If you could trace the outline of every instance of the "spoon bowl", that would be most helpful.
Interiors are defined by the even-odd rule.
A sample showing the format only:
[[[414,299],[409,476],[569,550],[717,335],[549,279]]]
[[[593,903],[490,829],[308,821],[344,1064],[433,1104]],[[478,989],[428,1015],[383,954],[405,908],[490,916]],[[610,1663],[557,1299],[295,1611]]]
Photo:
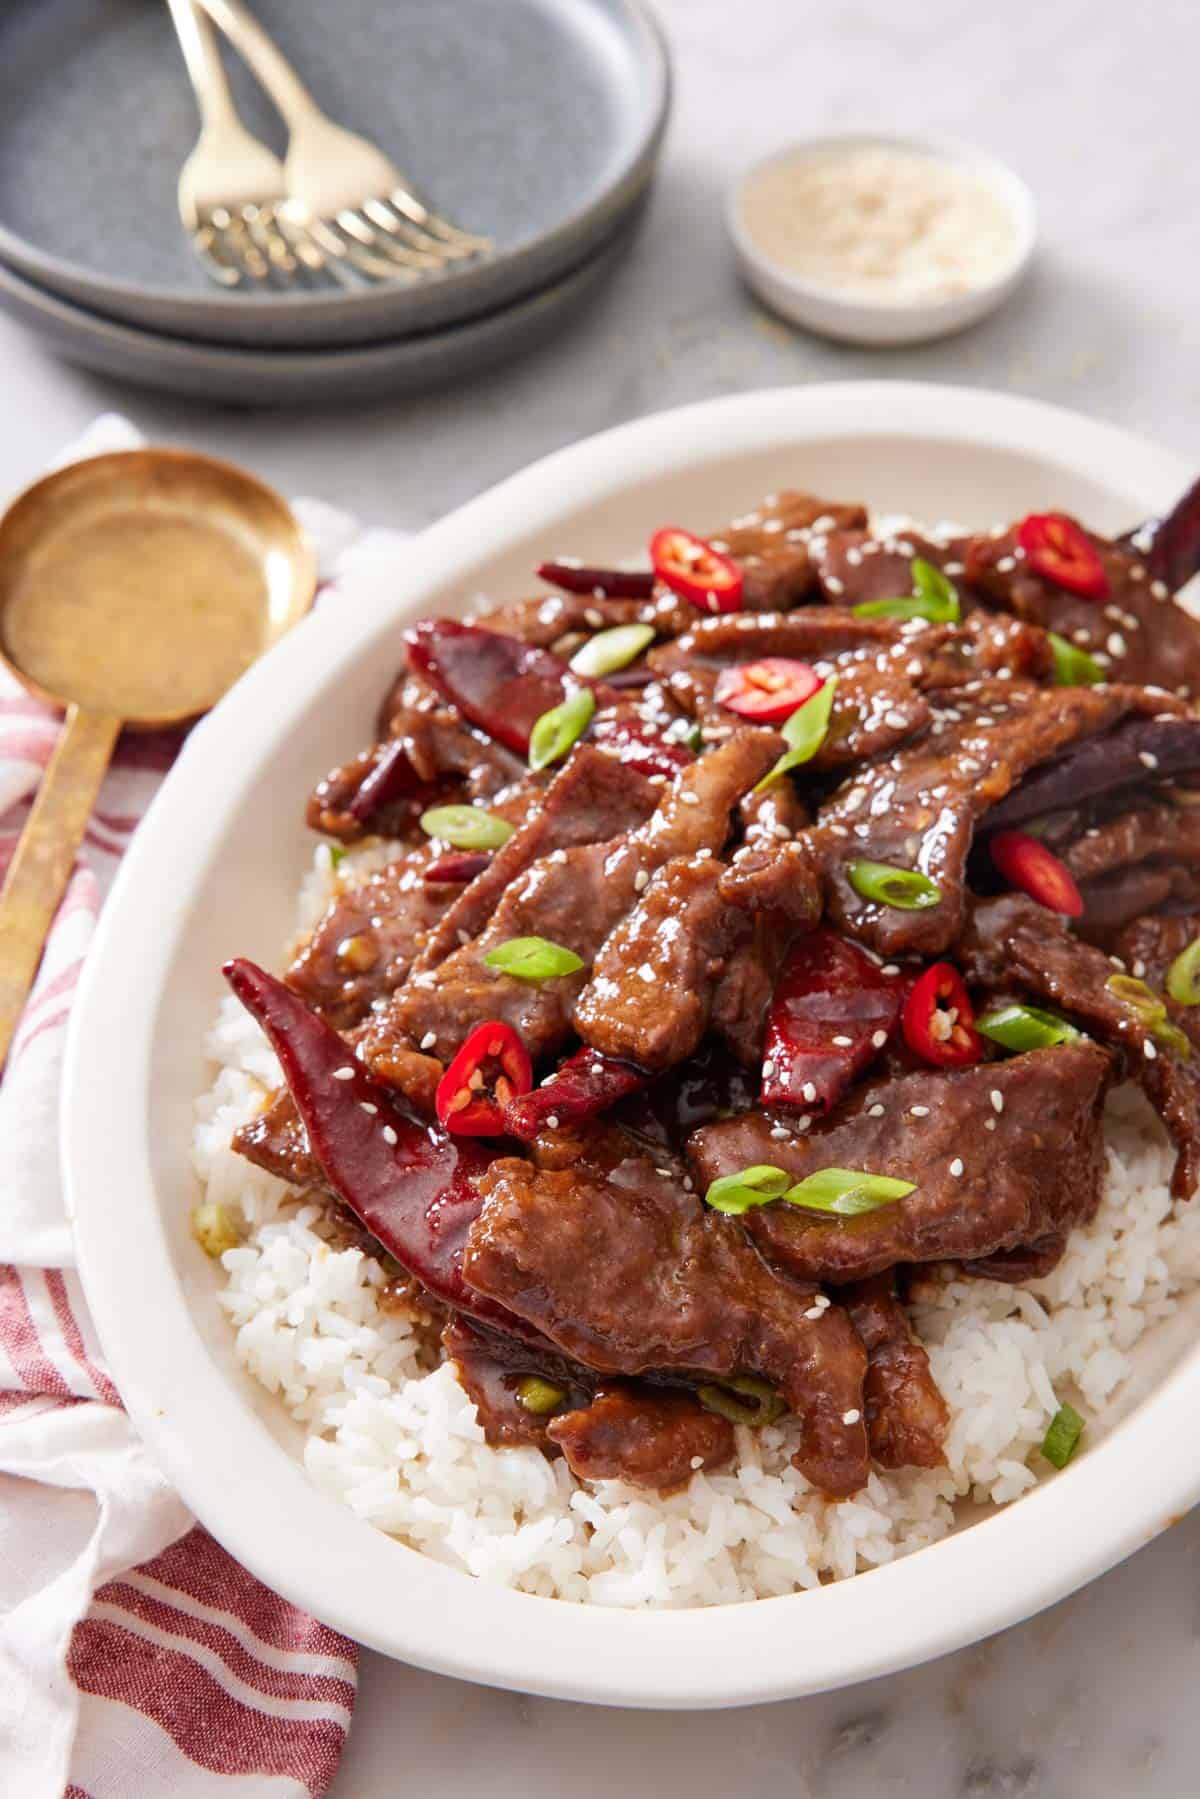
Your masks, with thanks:
[[[237,678],[311,607],[316,588],[316,562],[305,534],[284,500],[236,466],[178,450],[146,449],[100,456],[56,471],[20,494],[0,520],[0,661],[30,693],[66,713],[65,727],[0,893],[0,1068],[4,1060],[99,786],[121,729],[148,731],[186,723],[208,710]]]

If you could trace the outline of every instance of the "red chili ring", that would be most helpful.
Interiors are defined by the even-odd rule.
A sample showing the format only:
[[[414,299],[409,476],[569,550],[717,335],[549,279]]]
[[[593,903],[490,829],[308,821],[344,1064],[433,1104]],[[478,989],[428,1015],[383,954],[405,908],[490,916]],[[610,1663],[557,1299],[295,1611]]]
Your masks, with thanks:
[[[715,701],[741,716],[762,723],[782,722],[819,690],[823,683],[815,669],[805,662],[785,657],[769,657],[754,662],[732,666],[721,670],[715,689]]]
[[[1057,913],[1072,918],[1082,917],[1085,907],[1078,886],[1064,863],[1034,836],[1019,831],[1000,831],[991,838],[988,846],[993,865],[1010,886],[1024,892],[1040,904]]]
[[[434,1105],[439,1122],[456,1136],[500,1135],[504,1130],[503,1108],[533,1089],[531,1060],[517,1032],[501,1021],[485,1021],[470,1032],[438,1083]]]
[[[1018,526],[1017,537],[1029,568],[1059,587],[1088,599],[1103,600],[1109,596],[1109,580],[1102,560],[1095,546],[1080,527],[1064,514],[1028,515]]]
[[[983,1041],[974,1025],[974,1014],[962,977],[950,963],[942,961],[930,966],[915,982],[905,1002],[901,1018],[901,1027],[906,1042],[915,1053],[934,1065],[942,1067],[962,1067],[976,1064],[983,1055]]]
[[[715,549],[705,540],[681,528],[665,527],[656,532],[650,541],[650,556],[655,575],[676,594],[706,612],[716,614],[740,610],[744,578],[738,564]]]

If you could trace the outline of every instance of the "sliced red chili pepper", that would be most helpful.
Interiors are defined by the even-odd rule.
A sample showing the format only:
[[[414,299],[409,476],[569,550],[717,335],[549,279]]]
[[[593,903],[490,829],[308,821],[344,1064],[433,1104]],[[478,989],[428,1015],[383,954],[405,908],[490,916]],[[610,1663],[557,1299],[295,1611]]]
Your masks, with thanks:
[[[977,1063],[983,1055],[983,1040],[974,1027],[974,1014],[962,977],[950,963],[942,961],[935,964],[923,972],[913,985],[905,1002],[901,1020],[904,1038],[912,1050],[926,1061],[940,1067],[964,1067]]]
[[[822,679],[808,663],[784,657],[769,657],[758,661],[724,668],[719,676],[715,690],[716,701],[741,716],[760,723],[771,723],[785,720],[823,685]]]
[[[423,872],[423,880],[427,883],[437,885],[469,882],[490,865],[494,852],[486,851],[450,853],[428,864]]]
[[[623,571],[549,560],[539,565],[536,572],[539,578],[569,593],[611,598],[648,599],[653,595],[654,575],[652,571]]]
[[[485,1147],[456,1139],[414,1118],[399,1102],[397,1096],[370,1075],[331,1026],[277,979],[245,959],[228,962],[223,971],[233,991],[264,1029],[276,1053],[311,1147],[332,1189],[382,1246],[444,1303],[516,1337],[538,1340],[535,1331],[501,1305],[471,1291],[462,1277],[462,1256],[468,1232],[483,1203],[474,1182],[493,1158]]]
[[[656,576],[676,594],[706,612],[714,614],[736,611],[742,606],[743,574],[736,562],[716,550],[705,540],[679,527],[667,527],[655,532],[650,544],[651,559]]]
[[[1086,598],[1100,600],[1107,598],[1109,593],[1108,577],[1098,551],[1080,527],[1064,514],[1030,514],[1019,524],[1017,536],[1029,567],[1035,572],[1060,587]]]
[[[532,1090],[532,1067],[526,1048],[513,1028],[501,1021],[485,1021],[470,1032],[437,1086],[434,1105],[439,1122],[457,1136],[497,1135],[504,1133],[504,1110],[511,1102]]]
[[[988,848],[995,868],[1008,883],[1054,912],[1073,918],[1083,916],[1084,903],[1078,887],[1065,864],[1035,837],[1020,831],[1000,831],[991,837]]]
[[[530,1142],[544,1129],[579,1123],[607,1111],[618,1101],[647,1086],[652,1078],[636,1067],[585,1047],[564,1061],[553,1078],[514,1101],[505,1112],[504,1129],[524,1142]]]
[[[794,945],[778,981],[769,1012],[764,1052],[762,1098],[766,1105],[784,1105],[815,1113],[828,1110],[884,1046],[900,1015],[905,986],[898,976],[884,974],[881,966],[855,945],[822,928],[807,934]]]

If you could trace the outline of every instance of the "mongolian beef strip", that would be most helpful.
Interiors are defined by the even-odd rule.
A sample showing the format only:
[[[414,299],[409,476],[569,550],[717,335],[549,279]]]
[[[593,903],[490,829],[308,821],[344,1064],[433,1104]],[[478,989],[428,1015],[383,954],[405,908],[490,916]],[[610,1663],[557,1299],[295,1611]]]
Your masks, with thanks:
[[[936,1467],[944,1461],[944,1444],[949,1425],[949,1411],[931,1373],[928,1354],[912,1333],[905,1308],[897,1296],[892,1273],[881,1274],[843,1290],[841,1296],[851,1320],[868,1353],[868,1367],[864,1385],[866,1422],[872,1458],[885,1468]]]
[[[484,1207],[470,1232],[462,1269],[471,1288],[519,1315],[567,1354],[606,1375],[672,1371],[719,1379],[750,1374],[772,1383],[796,1415],[801,1433],[794,1463],[824,1494],[842,1498],[858,1490],[868,1477],[867,1438],[862,1416],[866,1354],[844,1311],[825,1302],[815,1306],[816,1289],[773,1276],[736,1224],[707,1209],[676,1175],[663,1172],[615,1132],[572,1169],[542,1170],[521,1159],[495,1161],[479,1182]]]
[[[590,1481],[617,1479],[665,1493],[683,1488],[698,1469],[724,1466],[734,1457],[735,1441],[732,1424],[725,1418],[706,1410],[687,1392],[662,1388],[656,1390],[618,1382],[605,1385],[586,1407],[552,1416],[545,1429],[550,1444],[561,1449],[573,1475]]]
[[[435,979],[421,970],[393,995],[386,1011],[378,1015],[364,1046],[368,1063],[381,1079],[407,1085],[412,1047],[422,1044],[433,1056],[447,1057],[475,1024],[498,1019],[516,1029],[534,1062],[562,1046],[571,1031],[573,1008],[587,982],[586,969],[657,869],[679,858],[718,853],[729,833],[731,814],[741,796],[770,766],[782,745],[774,733],[747,729],[680,773],[673,788],[663,790],[658,808],[644,824],[622,836],[541,857],[508,885],[484,929],[440,964]],[[552,981],[529,982],[486,964],[488,951],[511,938],[537,935],[570,949],[582,959],[585,969]],[[610,761],[613,776],[626,784],[636,778]],[[572,761],[581,756],[607,757],[584,746],[573,753]],[[639,979],[634,969],[624,969],[622,982]]]
[[[1125,928],[1111,946],[1123,966],[1133,977],[1144,980],[1155,991],[1163,991],[1169,969],[1176,959],[1200,937],[1200,911],[1174,915],[1145,917]],[[1200,1032],[1200,1018],[1195,1007],[1179,1007],[1177,1015],[1181,1022],[1189,1026],[1193,1036]]]
[[[233,1149],[257,1166],[298,1188],[326,1188],[325,1176],[310,1147],[307,1133],[289,1091],[284,1087],[273,1093],[261,1111],[235,1131],[232,1140]]]
[[[455,1363],[460,1383],[474,1402],[487,1443],[494,1447],[533,1446],[548,1450],[547,1427],[553,1410],[588,1406],[593,1395],[596,1377],[565,1358],[556,1356],[549,1345],[535,1347],[477,1327],[459,1313],[452,1314],[440,1338],[445,1355]],[[520,1389],[525,1381],[536,1380],[543,1390],[536,1395],[539,1403],[549,1409],[533,1409],[521,1400]]]
[[[1037,571],[1021,542],[1022,528],[1017,525],[1000,534],[972,537],[965,546],[965,578],[988,603],[1055,632],[1091,655],[1109,680],[1130,683],[1152,683],[1184,696],[1200,695],[1200,624],[1173,601],[1165,583],[1151,576],[1141,556],[1087,531],[1068,519],[1067,525],[1093,552],[1096,577],[1088,593],[1075,592]]]
[[[963,928],[966,892],[966,864],[977,825],[984,817],[991,828],[1001,823],[1000,803],[1031,770],[1074,743],[1110,730],[1123,718],[1158,711],[1162,701],[1138,688],[1100,687],[1045,689],[996,679],[934,701],[936,716],[928,736],[857,772],[824,805],[806,839],[824,867],[828,888],[827,904],[836,926],[886,956],[919,952],[936,955],[950,948]],[[916,909],[899,909],[865,896],[854,884],[856,865],[865,862],[921,873],[936,887],[935,903]]]
[[[813,551],[827,531],[865,526],[866,510],[860,505],[833,504],[803,493],[789,490],[768,496],[760,506],[741,516],[710,538],[713,548],[732,558],[743,572],[743,608],[752,613],[785,611],[811,597],[816,586]]]
[[[1066,1015],[1123,1059],[1125,1074],[1137,1080],[1162,1118],[1178,1152],[1171,1189],[1177,1198],[1188,1199],[1200,1183],[1200,1060],[1175,1024],[1168,1004],[1147,987],[1145,997],[1126,997],[1119,977],[1103,952],[1072,935],[1058,918],[1021,894],[1010,894],[975,905],[962,949],[967,978],[998,991],[1017,987]],[[1161,1017],[1153,1016],[1156,999],[1160,1004]]]
[[[778,1166],[795,1182],[825,1167],[861,1170],[917,1183],[909,1195],[868,1213],[846,1218],[819,1218],[783,1201],[747,1210],[741,1223],[771,1262],[800,1278],[838,1283],[858,1280],[901,1263],[985,1257],[1090,1220],[1098,1204],[1102,1157],[1101,1111],[1112,1074],[1112,1058],[1096,1044],[1082,1039],[969,1069],[926,1071],[858,1088],[802,1136],[793,1136],[765,1112],[753,1112],[699,1129],[688,1144],[688,1159],[700,1191],[722,1176],[756,1165]]]

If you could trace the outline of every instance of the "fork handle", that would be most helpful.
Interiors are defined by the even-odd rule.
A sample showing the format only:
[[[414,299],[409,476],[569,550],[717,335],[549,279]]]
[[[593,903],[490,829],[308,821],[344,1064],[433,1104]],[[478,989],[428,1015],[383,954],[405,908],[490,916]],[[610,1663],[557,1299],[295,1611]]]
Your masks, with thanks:
[[[202,121],[206,125],[222,125],[238,119],[212,25],[195,0],[166,0],[184,57]]]
[[[290,130],[318,111],[315,101],[292,67],[260,24],[238,0],[197,0],[230,40],[274,103]],[[173,7],[179,1],[171,0]]]

